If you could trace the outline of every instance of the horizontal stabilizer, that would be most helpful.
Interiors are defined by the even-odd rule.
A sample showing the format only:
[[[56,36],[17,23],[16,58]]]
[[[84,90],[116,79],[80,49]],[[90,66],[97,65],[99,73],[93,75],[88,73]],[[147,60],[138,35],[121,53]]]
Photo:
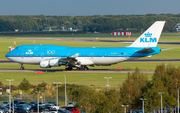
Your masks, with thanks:
[[[149,53],[156,52],[151,48],[147,48],[134,52],[137,53]]]
[[[164,49],[161,49],[161,51],[163,51],[172,49],[174,48],[168,48]]]

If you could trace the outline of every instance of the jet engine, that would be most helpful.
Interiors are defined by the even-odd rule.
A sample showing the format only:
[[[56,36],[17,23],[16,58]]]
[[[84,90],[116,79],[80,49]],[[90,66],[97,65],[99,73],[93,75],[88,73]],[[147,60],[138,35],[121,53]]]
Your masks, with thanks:
[[[50,68],[49,61],[50,60],[44,60],[40,62],[40,67],[43,68]]]
[[[59,59],[51,59],[49,60],[44,60],[40,62],[40,67],[43,68],[47,68],[59,66],[63,63],[59,62]]]

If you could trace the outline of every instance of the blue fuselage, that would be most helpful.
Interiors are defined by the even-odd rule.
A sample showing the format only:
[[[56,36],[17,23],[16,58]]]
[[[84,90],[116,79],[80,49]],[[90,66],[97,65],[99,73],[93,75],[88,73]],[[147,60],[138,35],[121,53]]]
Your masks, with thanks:
[[[51,58],[67,58],[72,56],[78,53],[78,58],[91,58],[95,64],[99,64],[101,62],[106,62],[106,58],[111,58],[110,60],[112,59],[112,63],[111,61],[108,61],[108,63],[102,63],[105,64],[117,63],[125,60],[129,60],[137,58],[149,56],[160,53],[160,51],[161,51],[159,47],[151,47],[152,50],[151,50],[144,52],[137,52],[139,51],[148,48],[146,47],[102,47],[68,47],[64,46],[46,45],[20,45],[22,46],[17,46],[14,50],[7,53],[6,56],[9,59],[16,62],[22,63],[26,63],[30,64],[32,61],[32,64],[38,64],[41,60]],[[92,59],[96,59],[96,58],[104,60],[97,63],[95,62],[97,61]],[[114,61],[113,58],[117,58],[117,61]],[[122,59],[122,60],[119,59],[123,58]]]

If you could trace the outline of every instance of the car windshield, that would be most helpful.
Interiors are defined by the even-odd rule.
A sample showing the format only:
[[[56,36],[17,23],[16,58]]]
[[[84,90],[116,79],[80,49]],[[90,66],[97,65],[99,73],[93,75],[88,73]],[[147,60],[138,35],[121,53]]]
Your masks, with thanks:
[[[45,108],[43,106],[39,106],[41,108]]]
[[[10,103],[8,102],[2,102],[5,104]]]

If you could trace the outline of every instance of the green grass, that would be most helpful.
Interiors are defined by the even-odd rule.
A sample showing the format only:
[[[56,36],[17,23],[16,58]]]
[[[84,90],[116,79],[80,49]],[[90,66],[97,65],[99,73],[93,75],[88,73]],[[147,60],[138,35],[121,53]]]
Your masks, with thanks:
[[[41,73],[43,74],[38,74],[38,75],[32,72],[27,73],[23,72],[11,73],[13,72],[0,72],[0,79],[3,84],[8,85],[9,83],[5,80],[8,79],[14,79],[13,83],[11,84],[16,86],[19,85],[21,81],[25,78],[32,84],[36,85],[42,82],[43,81],[49,84],[51,84],[54,82],[62,82],[60,83],[64,84],[64,75],[67,75],[66,81],[67,79],[67,84],[71,84],[86,85],[88,86],[93,85],[96,87],[105,87],[105,86],[107,83],[106,79],[103,78],[106,77],[112,77],[112,79],[110,79],[110,84],[112,87],[116,87],[116,88],[121,85],[123,81],[127,78],[127,74],[113,73],[76,73],[58,72],[53,73],[45,72]],[[146,74],[150,80],[153,74]]]

